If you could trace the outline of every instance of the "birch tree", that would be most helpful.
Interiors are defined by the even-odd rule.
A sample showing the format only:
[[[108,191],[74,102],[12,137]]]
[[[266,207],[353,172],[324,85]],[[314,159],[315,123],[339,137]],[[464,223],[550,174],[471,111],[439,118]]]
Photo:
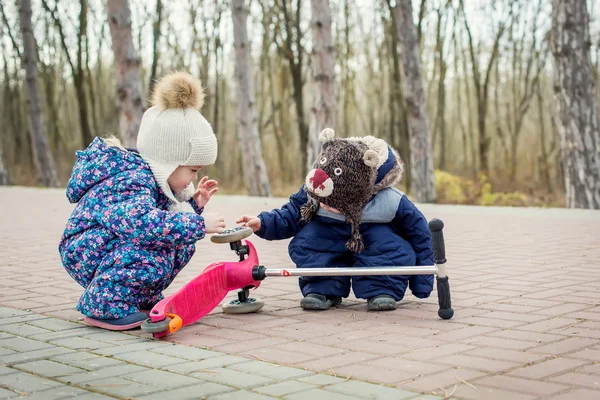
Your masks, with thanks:
[[[19,10],[20,28],[23,42],[22,63],[26,78],[26,94],[29,122],[29,132],[31,139],[34,162],[37,172],[39,181],[43,186],[55,187],[59,186],[54,160],[50,151],[43,118],[42,107],[37,66],[37,54],[35,38],[33,33],[31,0],[21,0]]]
[[[411,0],[397,0],[396,4],[392,9],[392,16],[395,20],[396,31],[400,44],[402,61],[401,66],[403,77],[403,90],[405,99],[411,151],[411,182],[410,193],[418,202],[435,202],[437,196],[434,183],[433,159],[431,148],[431,142],[424,96],[423,85],[420,68],[417,32],[413,19],[413,12]]]
[[[595,86],[592,74],[592,66],[590,54],[591,42],[589,28],[589,16],[586,6],[586,0],[552,0],[552,42],[555,107],[557,119],[557,127],[560,134],[566,193],[566,207],[571,208],[600,209],[600,132]]]
[[[332,20],[329,0],[311,0],[312,18],[311,22],[312,38],[312,69],[315,86],[313,97],[313,105],[311,111],[311,119],[308,148],[307,163],[307,171],[320,151],[319,133],[325,128],[335,129],[336,117],[335,74],[335,48],[332,36]]]
[[[4,160],[2,152],[2,150],[0,147],[0,186],[5,185],[10,185],[11,183],[9,175],[5,164],[3,160]]]
[[[131,28],[131,12],[128,0],[107,0],[106,5],[112,41],[115,65],[117,72],[117,92],[116,101],[120,119],[120,130],[126,146],[135,148],[140,124],[146,106],[142,91],[142,86],[140,74],[140,60],[133,43]]]
[[[246,24],[249,10],[244,0],[232,0],[232,9],[235,57],[235,73],[237,81],[238,119],[238,138],[241,149],[243,163],[242,168],[244,179],[248,188],[248,194],[252,196],[272,196],[271,189],[262,152],[262,146],[258,130],[256,106],[253,79],[251,53]]]

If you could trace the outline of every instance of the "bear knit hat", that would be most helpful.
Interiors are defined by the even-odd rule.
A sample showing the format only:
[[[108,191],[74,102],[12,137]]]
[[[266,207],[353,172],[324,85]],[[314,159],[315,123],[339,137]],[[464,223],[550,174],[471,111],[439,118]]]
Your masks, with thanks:
[[[199,111],[204,103],[205,92],[200,82],[187,73],[181,72],[176,72],[167,75],[160,79],[156,84],[152,100],[153,106],[144,113],[137,138],[137,149],[142,158],[148,163],[159,186],[174,206],[190,198],[193,188],[187,190],[188,194],[184,196],[172,192],[167,180],[178,166],[203,166],[213,164],[216,160],[218,148],[216,137],[210,124]],[[190,211],[191,207],[170,207],[172,209],[183,209]]]
[[[346,218],[346,222],[351,225],[352,230],[351,237],[345,245],[352,252],[359,253],[365,250],[359,228],[364,208],[375,193],[387,187],[395,186],[402,178],[403,164],[397,152],[381,139],[370,136],[355,138],[335,139],[333,129],[327,128],[321,132],[319,139],[323,144],[322,149],[312,169],[307,175],[304,187],[309,197],[308,202],[301,207],[302,220],[310,221],[316,213],[321,203],[336,209]]]

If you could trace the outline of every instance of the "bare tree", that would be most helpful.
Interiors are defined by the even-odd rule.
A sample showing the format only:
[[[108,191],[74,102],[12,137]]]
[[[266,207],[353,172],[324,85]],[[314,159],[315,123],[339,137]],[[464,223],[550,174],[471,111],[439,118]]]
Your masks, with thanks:
[[[5,164],[2,152],[2,150],[0,147],[0,186],[5,185],[10,185],[11,183],[9,174]]]
[[[120,117],[120,128],[126,146],[135,147],[140,124],[146,106],[142,93],[142,86],[140,74],[140,60],[133,43],[131,28],[131,13],[128,0],[107,0],[106,7],[112,40],[115,64],[118,78],[116,99]]]
[[[242,168],[249,195],[254,196],[272,196],[271,189],[262,152],[262,146],[258,130],[251,57],[246,24],[249,10],[244,0],[232,0],[232,7],[235,56],[235,74],[237,79],[238,119],[238,136],[241,149],[243,164]]]
[[[434,181],[433,159],[431,149],[431,142],[428,124],[419,59],[419,47],[417,41],[417,32],[414,24],[411,0],[397,0],[396,4],[392,9],[392,15],[396,22],[396,31],[402,51],[402,65],[404,97],[406,102],[407,116],[411,148],[411,182],[410,193],[418,202],[434,202],[437,198]]]
[[[153,31],[152,54],[153,54],[150,74],[149,87],[149,93],[152,93],[156,82],[157,68],[160,55],[160,52],[158,44],[161,34],[162,12],[162,0],[156,0],[156,14],[155,19],[153,23]]]
[[[600,209],[600,131],[596,98],[595,84],[592,78],[592,66],[590,54],[591,42],[589,28],[589,16],[586,6],[586,0],[552,0],[552,42],[555,103],[558,130],[561,138],[562,158],[565,172],[566,204],[568,208],[577,208]]]
[[[22,62],[26,77],[26,91],[30,128],[29,130],[31,139],[35,165],[40,183],[46,186],[53,187],[59,187],[59,182],[57,176],[53,157],[50,151],[43,118],[41,97],[38,79],[37,60],[36,44],[33,32],[31,2],[30,0],[21,0],[19,12],[21,33],[23,42]]]
[[[87,33],[87,21],[88,7],[87,0],[80,0],[79,27],[77,31],[77,43],[76,64],[73,60],[70,54],[65,33],[61,22],[58,16],[58,2],[55,3],[55,8],[51,9],[48,4],[47,0],[42,0],[42,4],[45,10],[52,16],[56,28],[59,34],[62,47],[73,76],[79,114],[82,144],[85,148],[93,139],[93,134],[88,119],[88,110],[84,82],[84,49]]]
[[[336,117],[335,74],[335,49],[332,36],[332,20],[329,0],[311,0],[312,19],[311,23],[313,51],[312,56],[312,64],[313,78],[315,82],[315,88],[313,96],[312,116],[310,128],[307,162],[306,168],[310,170],[310,166],[320,151],[319,133],[325,128],[335,129]]]
[[[302,0],[296,0],[295,14],[292,17],[292,13],[288,8],[290,7],[289,0],[281,0],[276,2],[280,8],[281,13],[283,16],[283,28],[281,33],[285,35],[283,43],[275,36],[276,43],[283,56],[287,61],[292,78],[293,92],[293,96],[296,113],[300,144],[301,162],[302,167],[305,168],[308,163],[308,151],[307,151],[309,132],[309,127],[306,121],[304,106],[304,96],[303,92],[304,84],[303,70],[304,64],[304,49],[302,43],[303,33],[301,29],[301,20]]]
[[[505,31],[505,24],[500,22],[493,44],[491,53],[483,80],[480,71],[480,64],[476,54],[475,46],[469,24],[465,13],[463,0],[460,0],[460,5],[465,28],[467,35],[470,56],[477,103],[477,109],[479,140],[479,153],[480,171],[487,175],[489,168],[488,153],[491,141],[486,132],[486,119],[488,108],[488,102],[489,84],[494,63],[499,51],[499,42]]]

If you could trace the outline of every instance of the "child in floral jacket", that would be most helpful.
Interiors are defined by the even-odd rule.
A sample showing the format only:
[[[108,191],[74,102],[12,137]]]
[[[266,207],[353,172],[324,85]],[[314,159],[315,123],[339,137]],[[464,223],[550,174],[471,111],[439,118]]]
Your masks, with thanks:
[[[219,233],[225,229],[224,218],[216,214],[201,216],[203,208],[217,190],[217,182],[203,177],[195,190],[192,183],[201,167],[215,163],[217,153],[217,141],[210,125],[199,111],[203,103],[204,93],[199,81],[184,73],[175,73],[166,76],[157,84],[153,99],[155,105],[146,111],[141,122],[137,143],[137,150],[124,149],[117,140],[96,138],[85,150],[77,153],[77,160],[67,187],[67,199],[77,204],[68,221],[59,245],[59,251],[63,265],[72,278],[85,288],[77,306],[88,324],[111,330],[125,330],[139,327],[148,316],[142,310],[149,310],[163,297],[162,293],[191,258],[195,250],[195,242],[203,238],[206,233]]]

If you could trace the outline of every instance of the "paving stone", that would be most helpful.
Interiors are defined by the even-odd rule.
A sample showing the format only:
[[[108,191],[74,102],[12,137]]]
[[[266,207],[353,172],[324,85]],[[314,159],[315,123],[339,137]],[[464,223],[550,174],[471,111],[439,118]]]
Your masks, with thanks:
[[[208,370],[225,367],[235,364],[246,362],[247,359],[240,357],[225,355],[217,357],[213,357],[200,361],[168,365],[163,369],[173,372],[183,374],[188,374],[195,371],[204,370]]]
[[[153,385],[162,388],[174,388],[195,385],[201,382],[197,379],[182,375],[156,369],[151,369],[149,370],[128,374],[126,375],[122,375],[122,378],[138,382],[149,385]]]
[[[241,364],[235,364],[228,367],[227,368],[258,375],[277,380],[282,380],[295,379],[302,377],[313,375],[315,372],[300,369],[270,364],[271,366],[267,368],[261,368],[254,370],[251,363],[245,363]]]
[[[80,388],[64,385],[57,387],[57,388],[34,393],[30,394],[25,398],[28,400],[61,400],[67,398],[71,398],[76,397],[79,399],[83,396],[90,393],[90,392]]]
[[[15,369],[0,365],[0,375],[4,375],[16,372],[18,371]]]
[[[189,361],[187,360],[173,357],[162,354],[155,353],[148,351],[133,351],[135,352],[130,352],[118,354],[114,355],[114,358],[125,361],[131,363],[153,367],[157,367],[159,368],[174,364],[181,364]]]
[[[0,378],[0,387],[17,392],[26,393],[32,393],[40,391],[47,390],[63,386],[63,384],[52,380],[46,379],[24,372],[17,372],[13,374],[1,375]]]
[[[346,381],[345,379],[328,375],[319,374],[317,375],[312,375],[310,376],[297,378],[298,381],[303,382],[310,383],[316,385],[329,385],[338,383]]]
[[[12,354],[2,357],[2,361],[4,364],[9,365],[48,358],[48,357],[60,355],[71,354],[74,352],[72,349],[68,349],[60,347],[51,347],[47,348],[44,348],[40,350],[21,352],[16,352]]]
[[[303,400],[307,399],[316,400],[343,400],[360,399],[360,397],[351,396],[346,394],[336,393],[331,391],[320,389],[312,389],[310,390],[296,393],[284,396],[284,399],[289,400]]]
[[[74,374],[76,373],[85,372],[82,369],[59,363],[54,361],[44,360],[35,361],[13,365],[14,368],[27,372],[46,377],[56,377]]]
[[[109,378],[98,379],[81,384],[80,387],[102,393],[123,398],[134,398],[159,391],[156,386],[148,385],[123,379],[118,377],[107,377]]]
[[[326,390],[358,397],[365,399],[365,398],[374,399],[384,399],[395,400],[408,399],[414,397],[415,393],[406,391],[399,389],[369,383],[356,381],[349,381],[327,386],[324,389]]]
[[[184,388],[172,389],[144,396],[138,397],[139,400],[164,400],[168,398],[171,398],[179,400],[196,400],[200,398],[212,398],[212,396],[224,393],[238,391],[235,388],[210,382],[206,382],[198,385],[188,386]]]
[[[77,400],[114,400],[114,397],[110,396],[107,396],[102,394],[90,392],[86,392],[85,394],[81,394],[76,396]],[[39,399],[42,400],[44,399]]]
[[[198,361],[210,358],[218,357],[222,356],[222,353],[187,346],[177,345],[170,346],[166,346],[151,349],[150,351],[170,356],[194,361]]]
[[[290,394],[302,391],[313,389],[317,386],[299,381],[292,380],[290,381],[279,382],[274,384],[256,388],[255,387],[254,391],[267,395],[279,397]]]
[[[118,354],[122,354],[131,352],[142,351],[147,351],[152,349],[168,347],[172,345],[163,342],[146,340],[138,343],[115,346],[112,344],[108,344],[105,342],[97,342],[102,343],[102,347],[95,349],[94,352],[95,353],[106,356],[113,356]]]
[[[1,342],[2,347],[8,348],[14,350],[21,352],[30,352],[35,350],[46,349],[54,347],[50,344],[39,341],[17,336],[5,339]]]
[[[225,385],[232,384],[236,387],[246,389],[265,385],[275,382],[271,379],[252,374],[249,374],[225,368],[217,368],[209,370],[191,372],[189,375],[205,381],[209,381]]]
[[[125,364],[121,361],[111,358],[99,356],[93,354],[81,352],[82,353],[70,353],[52,357],[49,359],[62,363],[90,371],[97,370],[110,366],[121,365]]]
[[[549,399],[556,400],[597,400],[599,395],[599,391],[582,388],[577,388],[569,392],[554,396]]]
[[[80,324],[55,318],[45,318],[43,319],[34,320],[27,323],[30,325],[33,325],[41,328],[53,331],[59,331],[63,332],[70,329],[81,329],[83,324]]]
[[[128,374],[148,370],[144,367],[122,363],[122,364],[109,367],[94,371],[79,373],[57,378],[59,380],[65,382],[79,385],[86,382],[107,378],[124,376]]]
[[[30,313],[25,311],[12,308],[4,307],[0,307],[0,321],[2,321],[2,319],[17,316],[28,315],[32,314]],[[4,325],[2,324],[0,323],[0,325]]]
[[[122,346],[123,345],[130,345],[136,343],[140,343],[147,342],[147,339],[130,335],[122,332],[104,330],[102,329],[95,329],[89,333],[83,336],[83,337],[87,339],[110,343],[114,345]]]
[[[0,398],[5,399],[10,399],[15,398],[23,396],[22,395],[16,392],[2,388],[1,386],[0,388]]]
[[[0,356],[5,356],[17,353],[16,351],[6,348],[0,347]]]
[[[271,400],[276,398],[243,390],[211,396],[210,395],[209,399],[214,400],[230,400],[228,399],[234,400],[238,399],[261,400]]]
[[[15,324],[13,325],[5,325],[0,328],[2,331],[16,335],[26,337],[30,337],[35,335],[48,333],[52,331],[35,326],[27,324]]]

